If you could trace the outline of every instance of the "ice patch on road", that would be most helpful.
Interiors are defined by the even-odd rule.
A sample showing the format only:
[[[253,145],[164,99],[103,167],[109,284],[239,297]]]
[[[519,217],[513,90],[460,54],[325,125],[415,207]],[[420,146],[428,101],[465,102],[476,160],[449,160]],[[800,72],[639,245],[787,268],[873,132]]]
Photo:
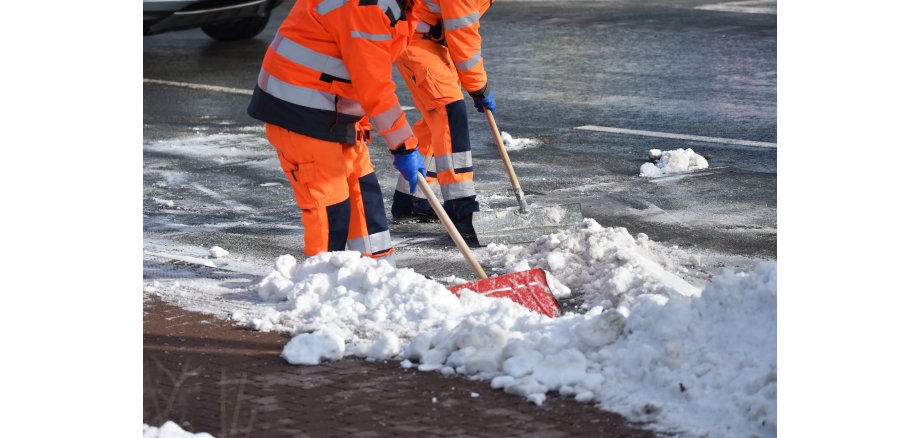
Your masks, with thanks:
[[[679,149],[662,152],[656,149],[649,150],[649,157],[659,156],[655,163],[644,163],[640,168],[640,176],[647,177],[658,177],[669,174],[684,173],[709,168],[709,163],[705,158],[695,153],[692,149]]]
[[[277,156],[263,134],[244,133],[240,134],[232,133],[224,133],[208,134],[201,133],[194,135],[173,139],[156,141],[144,144],[144,150],[180,156],[184,159],[196,159],[212,163],[217,166],[228,165],[242,165],[253,166],[265,170],[267,175],[272,171],[277,171]],[[145,169],[145,173],[162,172],[158,169]],[[241,127],[240,131],[249,131]]]

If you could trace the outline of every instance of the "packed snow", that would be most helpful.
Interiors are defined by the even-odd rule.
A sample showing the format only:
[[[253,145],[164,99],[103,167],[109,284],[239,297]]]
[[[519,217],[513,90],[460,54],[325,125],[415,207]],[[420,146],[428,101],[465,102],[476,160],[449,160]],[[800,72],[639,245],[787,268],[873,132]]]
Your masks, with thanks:
[[[524,138],[513,138],[508,132],[502,131],[501,136],[503,144],[506,150],[513,151],[536,147],[540,146],[542,142],[536,139]],[[494,145],[494,139],[491,137],[486,141],[490,145]]]
[[[143,425],[143,438],[214,438],[213,435],[206,433],[193,433],[186,431],[176,423],[171,421],[167,421],[161,427],[150,426],[146,424]]]
[[[308,365],[315,365],[320,363],[325,360],[338,360],[343,357],[345,350],[345,340],[333,333],[314,332],[312,333],[303,333],[296,336],[284,347],[281,356],[291,364]]]
[[[655,162],[643,163],[640,169],[640,176],[647,177],[658,177],[669,174],[684,173],[708,168],[710,163],[702,156],[696,153],[691,148],[686,149],[678,149],[663,152],[657,149],[653,149],[649,151],[649,158]]]
[[[212,246],[209,250],[210,255],[215,258],[220,258],[228,256],[230,253],[226,250],[218,246]]]
[[[638,298],[647,296],[662,302],[675,293],[686,295],[698,295],[700,290],[661,266],[661,256],[652,251],[648,237],[641,232],[636,239],[624,228],[605,228],[592,219],[586,219],[575,228],[540,237],[532,244],[526,247],[489,244],[489,264],[505,273],[525,271],[534,268],[541,268],[550,273],[563,287],[580,290],[587,308],[599,305],[608,308],[621,304],[629,305]]]
[[[259,283],[255,293],[272,307],[257,318],[237,313],[234,319],[255,329],[284,331],[295,335],[282,354],[290,363],[311,364],[352,355],[374,360],[397,359],[402,366],[490,381],[492,386],[541,405],[551,391],[622,414],[660,430],[710,436],[774,436],[776,432],[776,262],[763,262],[751,273],[724,272],[700,290],[663,267],[643,234],[635,238],[622,228],[605,228],[588,218],[575,229],[545,236],[525,247],[489,246],[490,262],[506,273],[541,266],[560,284],[584,298],[584,308],[553,319],[524,309],[507,299],[487,298],[465,290],[457,298],[441,284],[409,269],[398,269],[352,252],[323,253],[298,263],[292,256],[278,257],[274,270]]]
[[[174,208],[175,206],[175,202],[171,200],[161,199],[162,198],[153,197],[152,199],[156,204],[169,208]]]

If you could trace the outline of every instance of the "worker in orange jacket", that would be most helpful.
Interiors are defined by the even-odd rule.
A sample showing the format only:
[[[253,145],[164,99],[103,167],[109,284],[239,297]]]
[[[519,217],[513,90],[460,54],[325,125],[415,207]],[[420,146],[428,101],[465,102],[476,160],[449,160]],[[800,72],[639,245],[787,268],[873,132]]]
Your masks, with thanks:
[[[461,87],[470,94],[478,111],[495,110],[494,96],[489,87],[482,56],[479,18],[491,7],[492,0],[422,0],[413,9],[420,20],[406,52],[395,62],[423,117],[412,127],[420,143],[420,151],[426,159],[428,181],[439,183],[446,211],[459,230],[470,238],[474,235],[471,220],[473,212],[480,210],[473,181],[472,157],[466,108]],[[431,207],[421,194],[413,195],[409,181],[399,177],[391,210],[394,219],[429,216]]]
[[[418,171],[425,172],[423,161],[417,150],[418,142],[398,101],[391,75],[393,60],[404,51],[415,26],[416,18],[404,0],[298,0],[284,21],[266,53],[248,110],[249,115],[266,123],[266,136],[276,150],[280,165],[291,185],[295,199],[302,212],[304,231],[304,253],[311,256],[324,251],[355,250],[369,257],[385,259],[392,263],[393,250],[381,190],[367,150],[372,125],[394,156],[394,165],[415,192]]]

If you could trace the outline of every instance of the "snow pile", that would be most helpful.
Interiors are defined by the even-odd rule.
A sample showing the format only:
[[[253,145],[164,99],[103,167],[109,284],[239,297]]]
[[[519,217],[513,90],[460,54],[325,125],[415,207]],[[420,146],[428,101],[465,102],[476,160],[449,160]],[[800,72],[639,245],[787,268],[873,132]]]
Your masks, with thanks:
[[[145,424],[143,426],[143,438],[214,438],[211,434],[205,433],[194,433],[188,432],[172,421],[168,421],[159,428]]]
[[[305,337],[297,337],[285,347],[285,356],[292,363],[317,363],[324,358],[336,359],[348,354],[375,359],[386,359],[399,355],[406,340],[421,333],[454,327],[467,320],[486,320],[494,314],[511,317],[540,318],[511,301],[490,299],[471,292],[463,293],[459,299],[442,285],[408,269],[396,269],[387,263],[360,256],[359,252],[346,251],[319,254],[298,264],[293,256],[287,255],[279,257],[272,272],[257,285],[256,292],[263,300],[276,303],[275,307],[260,318],[249,319],[238,313],[233,318],[258,330],[276,330],[294,334],[312,333]]]
[[[335,334],[319,332],[313,333],[303,333],[296,336],[285,345],[281,356],[291,364],[308,365],[315,365],[320,363],[325,360],[338,360],[343,357],[345,350],[345,340]]]
[[[763,262],[749,274],[740,274],[727,270],[706,286],[699,298],[675,297],[662,306],[647,300],[634,307],[625,322],[626,335],[617,342],[597,350],[593,358],[603,364],[604,381],[598,399],[604,409],[621,410],[634,420],[679,425],[701,435],[709,432],[711,436],[776,436],[776,405],[777,376],[776,347],[776,262]]]
[[[229,251],[228,251],[224,249],[219,246],[212,246],[209,250],[210,255],[215,258],[221,258],[226,256],[230,254]]]
[[[624,227],[606,228],[589,218],[584,220],[577,227],[541,237],[526,247],[491,244],[487,247],[489,264],[503,272],[518,272],[536,268],[542,268],[564,286],[582,293],[586,308],[600,305],[605,308],[631,304],[638,298],[647,296],[663,303],[674,294],[687,295],[697,295],[700,290],[661,267],[661,260],[650,250],[648,237],[640,233],[637,240]]]
[[[526,138],[514,138],[507,132],[502,131],[501,136],[502,136],[502,140],[506,150],[511,151],[520,150],[539,146],[541,143],[539,140]],[[488,143],[493,145],[494,139]]]
[[[274,272],[262,280],[256,292],[277,307],[262,319],[246,321],[254,327],[311,334],[297,336],[284,348],[284,356],[293,363],[315,363],[326,358],[354,355],[376,359],[398,358],[403,366],[491,381],[491,386],[542,405],[550,391],[617,412],[660,430],[712,436],[771,436],[776,435],[776,262],[761,263],[751,274],[722,273],[700,292],[685,295],[687,285],[652,260],[642,239],[635,239],[622,228],[602,228],[594,220],[586,220],[578,229],[543,237],[527,248],[489,247],[496,257],[515,269],[545,265],[559,280],[597,304],[582,314],[571,312],[554,319],[531,312],[505,299],[487,298],[465,291],[459,300],[441,285],[407,269],[396,269],[353,252],[325,253],[298,264],[291,255],[278,258]]]
[[[691,148],[660,152],[662,151],[655,149],[649,151],[649,157],[655,160],[655,163],[644,163],[640,168],[640,176],[647,177],[658,177],[666,174],[683,173],[708,168],[709,164],[705,158],[695,153]],[[661,158],[652,158],[657,156]]]

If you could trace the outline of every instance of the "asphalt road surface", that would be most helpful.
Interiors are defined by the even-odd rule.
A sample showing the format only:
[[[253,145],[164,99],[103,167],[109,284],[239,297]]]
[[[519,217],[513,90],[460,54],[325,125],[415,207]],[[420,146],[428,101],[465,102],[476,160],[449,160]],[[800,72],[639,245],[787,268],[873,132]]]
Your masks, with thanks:
[[[530,204],[538,206],[580,202],[585,215],[605,226],[625,226],[633,235],[643,232],[665,249],[675,246],[700,255],[687,279],[698,284],[725,266],[747,269],[760,259],[776,259],[776,1],[719,2],[715,0],[632,0],[604,2],[528,2],[499,0],[482,19],[483,54],[497,103],[496,119],[500,128],[516,138],[540,139],[540,146],[509,152]],[[303,254],[299,211],[258,122],[244,113],[265,50],[292,1],[275,11],[269,27],[254,40],[225,43],[214,42],[198,29],[144,37],[144,246],[147,253],[193,256],[216,244],[253,263],[268,267],[279,254]],[[400,264],[436,278],[452,274],[473,278],[461,256],[437,224],[395,224],[392,230]],[[506,208],[516,204],[485,119],[468,101],[477,189],[484,208]],[[707,171],[651,179],[638,176],[649,149],[689,148],[710,159]],[[397,173],[378,136],[370,147],[388,207]],[[412,106],[412,99],[394,68],[401,103]],[[418,111],[408,110],[411,122],[419,118]]]

